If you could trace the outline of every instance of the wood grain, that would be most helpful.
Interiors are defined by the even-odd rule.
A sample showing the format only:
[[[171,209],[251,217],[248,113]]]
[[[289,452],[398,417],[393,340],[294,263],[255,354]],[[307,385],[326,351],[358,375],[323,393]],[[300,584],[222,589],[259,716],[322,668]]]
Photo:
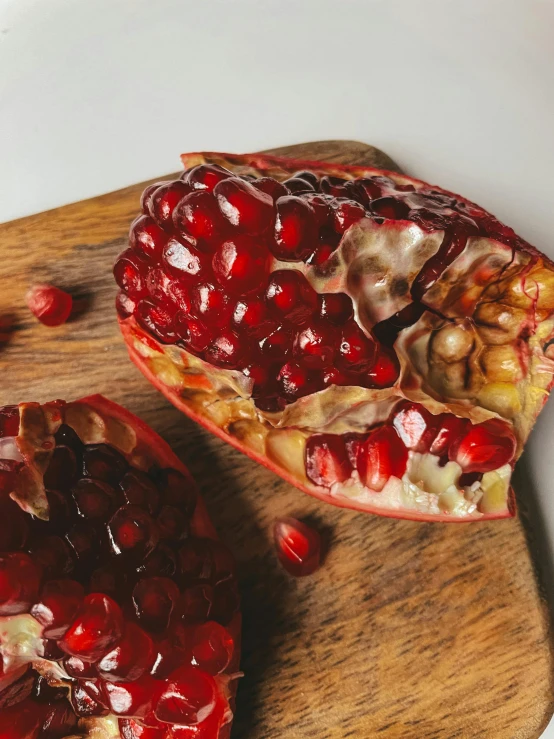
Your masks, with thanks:
[[[233,739],[341,739],[361,737],[448,739],[461,738],[527,739],[538,737],[553,711],[553,666],[550,628],[520,520],[453,525],[426,524],[377,518],[323,505],[301,493],[182,416],[153,389],[128,360],[112,309],[115,290],[111,275],[113,259],[124,247],[129,223],[137,211],[143,184],[0,226],[0,313],[14,314],[17,329],[8,345],[0,352],[0,404],[64,397],[68,399],[99,391],[138,414],[171,443],[199,481],[214,522],[239,559],[244,617],[243,679],[240,686]],[[325,566],[312,578],[293,580],[276,564],[270,530],[276,516],[295,515],[316,523],[330,541]],[[65,326],[50,330],[36,323],[23,304],[26,287],[38,281],[49,281],[73,291],[79,301],[80,314]],[[284,153],[300,157],[394,166],[390,161],[376,160],[375,149],[356,142],[321,142],[286,148]]]

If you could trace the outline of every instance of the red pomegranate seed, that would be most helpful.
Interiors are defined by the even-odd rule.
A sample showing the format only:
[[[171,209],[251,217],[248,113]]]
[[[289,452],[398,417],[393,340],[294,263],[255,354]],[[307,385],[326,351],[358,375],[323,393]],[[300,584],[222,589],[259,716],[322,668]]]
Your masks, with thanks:
[[[172,228],[172,215],[175,208],[181,199],[192,191],[192,187],[181,180],[175,180],[175,181],[163,183],[151,194],[149,201],[149,211],[154,220],[162,226]]]
[[[0,616],[10,616],[28,612],[31,606],[37,600],[40,581],[40,574],[38,568],[28,554],[16,552],[0,554]]]
[[[357,467],[362,483],[369,488],[377,492],[381,491],[391,476],[401,479],[407,467],[408,452],[394,428],[390,426],[383,426],[372,432],[364,443],[360,445],[358,452]]]
[[[123,291],[132,298],[137,300],[146,294],[146,277],[149,267],[147,260],[139,253],[130,249],[126,249],[119,257],[114,267],[113,271],[116,282]]]
[[[316,248],[312,253],[305,261],[308,266],[320,266],[327,261],[336,249],[336,246],[335,246],[326,242],[320,242]]]
[[[499,468],[511,462],[516,450],[516,442],[513,435],[500,435],[495,425],[487,421],[470,427],[466,434],[452,444],[449,450],[449,458],[457,462],[462,468],[465,473],[476,472],[488,472]]]
[[[276,204],[277,212],[275,224],[275,240],[270,242],[270,248],[274,256],[283,261],[298,261],[307,258],[312,252],[317,239],[317,229],[314,209],[300,197],[288,196],[279,199]]]
[[[122,739],[166,739],[166,730],[147,727],[132,719],[119,719],[119,727]]]
[[[69,574],[74,569],[74,563],[69,549],[67,545],[60,537],[52,535],[47,535],[33,540],[30,547],[29,552],[34,562],[40,569],[44,575],[50,578],[54,578]]]
[[[150,514],[155,515],[159,509],[160,505],[160,495],[157,488],[147,474],[137,469],[130,469],[122,478],[119,485],[127,502],[133,504],[146,508]]]
[[[214,189],[214,193],[221,212],[230,224],[238,229],[251,235],[259,234],[268,229],[273,224],[274,216],[274,207],[272,197],[243,179],[236,177],[231,177],[218,183]]]
[[[178,313],[175,318],[175,329],[180,339],[187,349],[193,353],[198,354],[203,352],[213,338],[213,333],[203,322],[198,319],[188,316],[183,313]]]
[[[375,216],[393,220],[406,219],[408,218],[410,210],[409,206],[402,200],[398,200],[392,197],[382,197],[372,201],[370,207],[372,212]]]
[[[195,249],[191,244],[187,244],[172,238],[168,243],[163,252],[162,258],[169,272],[178,278],[191,279],[201,279],[206,271],[205,265],[201,258],[200,252]]]
[[[271,196],[274,202],[279,198],[287,195],[290,193],[283,184],[272,178],[268,177],[264,177],[253,180],[252,184],[254,187]]]
[[[186,583],[191,583],[198,580],[209,580],[212,576],[214,572],[214,565],[212,553],[214,548],[214,543],[211,539],[199,538],[189,538],[179,550],[179,561],[180,571]]]
[[[106,444],[87,445],[82,452],[82,471],[84,477],[93,478],[113,486],[117,486],[128,469],[128,465],[123,455],[113,447]]]
[[[73,555],[81,566],[85,566],[91,564],[98,554],[98,539],[92,526],[85,522],[76,522],[66,533],[65,538],[71,548]]]
[[[329,488],[334,482],[343,482],[350,478],[353,470],[349,460],[343,438],[336,434],[315,434],[310,436],[306,444],[306,474],[314,484]]]
[[[4,708],[0,712],[0,736],[4,739],[24,739],[37,737],[44,714],[44,710],[37,709],[37,704],[29,698],[14,705]]]
[[[159,531],[155,521],[148,513],[138,506],[128,505],[120,508],[115,512],[108,524],[108,531],[110,539],[110,543],[113,553],[117,555],[131,556],[135,559],[144,560],[157,546],[159,539]]]
[[[225,168],[215,164],[201,164],[185,172],[182,178],[195,189],[212,191],[219,182],[230,177],[234,174]]]
[[[116,495],[114,490],[105,483],[84,478],[79,481],[72,491],[72,495],[75,501],[78,513],[84,518],[102,520],[106,520],[110,512],[116,505]]]
[[[173,314],[166,309],[147,300],[141,300],[138,305],[136,315],[137,320],[143,327],[157,338],[161,343],[174,343],[178,338],[173,326]]]
[[[350,385],[357,385],[359,381],[358,376],[353,373],[343,372],[345,371],[333,366],[325,367],[322,372],[322,383],[324,387],[335,385],[343,386]]]
[[[396,352],[392,348],[381,345],[378,348],[377,355],[374,363],[361,380],[364,386],[380,389],[390,387],[395,384],[400,374],[400,364]]]
[[[310,205],[314,211],[317,227],[321,229],[320,234],[320,240],[323,233],[328,236],[337,247],[341,236],[334,231],[334,212],[332,207],[335,203],[335,199],[331,196],[319,193],[306,193],[301,198]]]
[[[204,584],[205,585],[197,585],[187,588],[182,592],[179,603],[179,612],[184,623],[193,624],[206,621],[210,616],[214,598],[213,586]]]
[[[298,324],[305,322],[317,309],[317,294],[302,273],[296,270],[277,270],[271,274],[265,296],[267,305],[272,313],[277,317]]]
[[[292,328],[283,325],[277,327],[265,336],[260,339],[259,344],[260,353],[263,358],[268,361],[281,359],[286,357],[291,352],[294,335]]]
[[[116,297],[115,305],[118,315],[123,319],[125,319],[132,315],[136,309],[136,302],[131,298],[123,292],[119,292]]]
[[[320,186],[321,192],[335,196],[344,196],[346,192],[344,186],[346,183],[345,179],[333,176],[325,175],[320,180]]]
[[[45,284],[39,284],[30,288],[26,295],[26,302],[29,309],[38,320],[43,324],[49,327],[59,326],[67,321],[71,313],[73,305],[73,299],[68,293],[54,286]]]
[[[348,368],[366,368],[372,365],[375,359],[376,351],[376,345],[372,338],[368,337],[359,326],[354,319],[349,319],[343,327],[339,351],[339,355],[341,359]]]
[[[43,637],[53,639],[59,639],[66,632],[73,620],[83,600],[84,590],[81,584],[72,580],[51,580],[44,585],[39,600],[31,609],[31,614],[43,627]]]
[[[381,178],[361,178],[357,180],[358,187],[364,191],[367,198],[367,202],[377,199],[382,197],[383,193],[383,189],[381,185],[377,180]]]
[[[207,326],[221,328],[228,326],[231,318],[232,306],[228,295],[220,288],[211,283],[201,283],[193,287],[192,294],[193,311],[195,311],[196,317],[200,318]]]
[[[250,295],[240,299],[235,305],[233,311],[232,320],[233,328],[238,331],[247,333],[254,336],[262,334],[269,324],[267,307],[265,302],[261,297],[254,295]]]
[[[160,303],[171,312],[172,311],[181,310],[188,314],[191,310],[192,306],[190,292],[190,288],[181,281],[170,275],[161,267],[157,266],[149,270],[146,280],[147,289],[154,301]]]
[[[321,559],[321,539],[318,532],[295,518],[285,517],[276,521],[274,525],[274,539],[280,564],[291,574],[298,577],[310,575],[319,567]]]
[[[118,643],[111,651],[104,655],[97,666],[100,677],[110,682],[131,681],[137,680],[152,666],[155,656],[153,642],[150,636],[136,624],[130,622],[126,624],[122,639]]]
[[[149,676],[145,675],[135,681],[107,682],[103,683],[103,693],[110,711],[117,716],[143,718],[152,711],[152,703],[157,693],[163,687],[158,682]]]
[[[234,646],[232,637],[226,629],[218,623],[213,621],[209,621],[195,628],[191,645],[194,664],[204,671],[211,675],[216,675],[224,671],[232,658]]]
[[[140,203],[142,213],[146,215],[150,215],[150,200],[152,195],[156,189],[161,186],[169,183],[171,181],[164,180],[166,181],[159,181],[147,186],[141,194]]]
[[[151,632],[162,632],[167,628],[170,617],[179,599],[179,589],[171,579],[163,577],[148,577],[140,580],[136,585],[133,591],[133,603],[137,617],[142,625]]]
[[[22,510],[17,503],[7,496],[2,488],[2,470],[0,470],[0,551],[13,551],[23,548],[28,538],[29,530],[26,514]],[[5,475],[8,477],[12,476],[14,481],[16,472],[12,472]],[[6,487],[13,487],[11,484]]]
[[[468,419],[459,418],[450,414],[441,414],[435,417],[434,425],[436,430],[436,434],[430,446],[430,453],[438,456],[442,456],[448,453],[449,448],[459,439],[463,437],[469,425]]]
[[[286,180],[282,183],[287,189],[291,194],[296,194],[310,192],[314,192],[315,188],[311,183],[304,179],[300,178],[293,177]]]
[[[162,492],[162,499],[164,504],[178,507],[186,516],[191,517],[195,511],[197,500],[197,494],[196,487],[192,478],[181,473],[176,470],[168,468],[164,469],[158,471],[155,478],[158,485]]]
[[[97,678],[98,674],[95,665],[89,662],[87,662],[78,657],[72,656],[68,656],[63,659],[63,666],[69,676],[76,678]]]
[[[341,200],[337,202],[334,213],[334,226],[337,233],[342,234],[351,226],[359,221],[366,216],[365,209],[357,202],[350,200]]]
[[[95,662],[110,650],[121,638],[123,631],[123,616],[119,605],[107,595],[97,593],[93,593],[85,597],[83,604],[75,619],[59,644],[62,650],[69,655],[79,657],[88,662]]]
[[[193,726],[202,722],[208,718],[215,709],[217,689],[213,677],[196,667],[184,666],[172,673],[165,688],[159,697],[154,707],[154,715],[160,721],[171,724]]]
[[[133,221],[130,227],[129,238],[130,247],[142,256],[157,260],[161,255],[164,248],[168,240],[168,235],[152,218],[146,215],[141,215]]]
[[[299,170],[292,175],[292,178],[296,179],[300,179],[304,180],[313,186],[314,189],[318,189],[319,185],[319,180],[316,174],[308,170]]]
[[[396,406],[391,415],[391,422],[402,441],[407,448],[421,453],[428,452],[435,433],[435,417],[420,404],[406,401]]]
[[[241,340],[234,332],[228,330],[221,333],[215,337],[205,351],[205,360],[216,366],[230,369],[234,369],[238,367],[243,353],[243,346]]]
[[[66,490],[74,484],[77,480],[78,475],[77,460],[74,451],[68,447],[61,445],[55,448],[43,479],[46,489],[61,489]]]
[[[19,406],[5,406],[0,409],[0,438],[17,436],[19,432]]]
[[[58,739],[58,737],[66,737],[74,733],[77,728],[78,720],[69,703],[64,699],[57,701],[46,708],[46,715],[42,723],[40,737],[46,739]]]
[[[342,325],[353,316],[353,306],[352,299],[344,293],[324,293],[318,295],[319,309],[319,315],[324,318],[337,325]]]
[[[267,272],[269,255],[264,246],[247,235],[242,235],[223,242],[213,256],[212,265],[216,279],[229,291],[239,295],[244,295],[258,289]]]
[[[339,340],[340,336],[337,329],[328,322],[317,318],[312,318],[309,323],[298,332],[295,337],[293,347],[293,356],[304,363],[307,368],[320,368],[327,364],[331,363],[334,357],[336,348],[339,344]]]
[[[93,680],[75,682],[71,688],[70,697],[70,701],[76,715],[80,717],[106,716],[109,712],[108,708],[105,704],[105,697],[98,682]]]
[[[312,393],[316,388],[308,370],[296,362],[288,362],[280,369],[277,380],[281,396],[291,401]]]
[[[219,211],[214,195],[206,190],[198,190],[183,198],[178,204],[173,212],[173,222],[178,232],[185,236],[189,235],[196,239],[211,242],[225,231],[225,223]]]

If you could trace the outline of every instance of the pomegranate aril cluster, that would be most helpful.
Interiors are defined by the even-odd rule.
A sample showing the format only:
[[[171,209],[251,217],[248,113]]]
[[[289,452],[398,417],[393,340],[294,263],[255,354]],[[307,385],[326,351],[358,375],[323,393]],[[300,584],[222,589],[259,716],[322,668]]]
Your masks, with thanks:
[[[211,726],[219,726],[224,710],[216,677],[227,669],[233,657],[234,642],[227,628],[239,606],[233,559],[221,542],[195,536],[191,528],[197,497],[192,481],[176,470],[153,467],[147,470],[134,468],[118,450],[106,444],[83,444],[71,427],[62,425],[56,435],[56,445],[44,477],[51,518],[44,522],[24,512],[8,495],[22,462],[0,458],[0,617],[16,617],[29,613],[41,626],[44,657],[59,665],[66,686],[54,697],[44,688],[45,680],[29,666],[23,678],[1,671],[0,709],[12,704],[32,713],[39,722],[40,739],[53,739],[77,733],[77,718],[114,714],[139,726],[156,727],[161,738],[169,728],[171,693],[177,691],[184,706],[177,723],[208,731]],[[17,407],[0,408],[0,456],[18,434],[19,416]],[[42,705],[47,692],[50,703]]]
[[[401,479],[408,468],[410,452],[422,455],[429,454],[439,458],[439,465],[444,466],[450,461],[457,463],[462,471],[458,483],[460,488],[479,482],[485,473],[493,471],[513,462],[516,450],[515,438],[508,424],[498,419],[493,419],[474,425],[469,420],[446,413],[433,415],[422,405],[407,401],[403,401],[396,405],[385,422],[365,433],[332,434],[326,433],[312,435],[307,441],[305,457],[306,475],[315,484],[327,488],[350,479],[355,471],[364,486],[376,492],[381,492],[391,477]]]

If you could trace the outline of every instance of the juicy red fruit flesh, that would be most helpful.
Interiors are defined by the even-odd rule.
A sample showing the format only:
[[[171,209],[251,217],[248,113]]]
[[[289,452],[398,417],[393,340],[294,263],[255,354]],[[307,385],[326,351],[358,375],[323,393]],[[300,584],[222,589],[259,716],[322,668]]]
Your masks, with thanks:
[[[321,537],[317,531],[297,519],[290,517],[286,517],[275,521],[273,534],[279,562],[289,573],[297,577],[313,574],[319,566],[321,561]]]
[[[147,470],[133,468],[123,454],[108,444],[84,444],[70,427],[62,425],[55,436],[56,445],[45,475],[51,507],[49,521],[38,521],[7,497],[12,483],[0,488],[0,508],[10,514],[0,518],[0,542],[5,545],[0,560],[0,615],[17,617],[28,612],[42,625],[46,658],[58,663],[72,680],[71,687],[51,688],[29,666],[24,682],[15,671],[13,681],[0,691],[0,702],[14,702],[13,710],[0,710],[0,723],[10,716],[15,738],[56,739],[79,733],[78,718],[106,716],[110,711],[120,717],[122,736],[127,736],[130,721],[138,733],[128,735],[147,737],[156,730],[160,739],[169,739],[172,725],[156,718],[157,709],[168,718],[168,689],[170,673],[180,692],[180,731],[187,731],[185,719],[194,735],[215,737],[225,720],[226,702],[213,677],[225,671],[234,659],[235,642],[227,628],[238,608],[234,567],[230,553],[216,540],[196,537],[190,525],[196,508],[196,492],[191,479],[177,470],[152,467]],[[20,409],[8,406],[0,409],[0,438],[18,435]],[[208,593],[209,612],[190,620],[190,595],[201,588]],[[168,656],[160,661],[160,646],[167,641],[172,665],[167,669]],[[211,689],[209,702],[202,697],[205,685]],[[0,460],[1,471],[9,460]]]
[[[67,321],[71,313],[73,305],[73,299],[68,293],[52,285],[41,284],[31,287],[26,296],[26,301],[30,310],[37,319],[46,326],[53,327],[61,325]]]

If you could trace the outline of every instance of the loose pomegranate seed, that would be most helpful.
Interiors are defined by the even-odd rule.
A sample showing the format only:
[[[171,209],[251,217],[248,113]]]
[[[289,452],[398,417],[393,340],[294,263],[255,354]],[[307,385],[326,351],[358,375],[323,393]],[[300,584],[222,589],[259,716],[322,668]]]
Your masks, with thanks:
[[[101,659],[97,666],[98,672],[102,678],[111,682],[130,681],[138,680],[152,666],[155,656],[152,638],[142,629],[132,622],[126,624],[122,639],[116,646]]]
[[[457,462],[462,468],[465,473],[478,472],[488,472],[499,468],[511,462],[514,456],[516,448],[516,442],[513,435],[500,435],[496,426],[487,421],[470,427],[462,438],[457,440],[449,448],[449,458]]]
[[[353,316],[353,306],[351,298],[344,293],[324,293],[318,295],[319,309],[319,315],[337,325],[342,325]]]
[[[163,343],[174,343],[178,338],[173,326],[173,316],[171,312],[162,307],[147,300],[141,300],[138,305],[136,313],[136,318],[141,325]]]
[[[268,229],[273,224],[274,216],[274,207],[272,197],[243,179],[236,177],[231,177],[218,183],[214,189],[214,194],[216,198],[221,212],[230,224],[243,232],[253,235],[259,234]]]
[[[360,378],[361,383],[367,387],[380,389],[390,387],[395,384],[400,374],[400,364],[396,352],[392,348],[381,345],[378,349],[376,358],[374,363],[364,376]]]
[[[84,594],[84,587],[79,583],[72,580],[53,580],[45,583],[38,601],[31,610],[31,614],[43,627],[43,636],[47,638],[58,639],[66,632],[73,620],[83,600]]]
[[[374,341],[366,335],[354,319],[350,319],[345,324],[342,330],[342,336],[339,351],[339,355],[342,361],[347,368],[357,368],[361,369],[370,367],[374,363],[376,352],[376,346]]]
[[[162,632],[167,628],[170,617],[179,599],[179,589],[171,579],[163,577],[150,577],[141,579],[136,585],[133,591],[133,602],[137,617],[142,625],[151,632]]]
[[[117,283],[122,290],[133,299],[137,300],[146,294],[146,276],[148,271],[149,265],[146,259],[138,252],[128,249],[120,255],[114,267],[114,276]]]
[[[149,211],[154,220],[164,228],[172,229],[172,216],[175,208],[182,198],[191,192],[192,187],[180,180],[163,183],[150,195],[149,202]],[[162,256],[161,253],[156,256]]]
[[[317,531],[294,518],[286,517],[276,521],[274,525],[274,539],[279,561],[284,568],[291,574],[298,577],[310,575],[319,567],[321,559],[321,538]]]
[[[365,210],[359,203],[349,200],[342,200],[337,203],[334,214],[334,226],[337,233],[342,234],[351,226],[359,221],[366,216]]]
[[[315,188],[311,183],[304,179],[300,178],[293,177],[286,180],[282,183],[288,190],[292,194],[296,194],[308,192],[314,192]]]
[[[152,218],[146,215],[141,215],[133,221],[130,228],[129,237],[130,247],[141,255],[153,259],[159,259],[168,240],[168,235]],[[123,285],[119,285],[123,288]]]
[[[276,204],[277,212],[275,224],[275,240],[270,242],[270,248],[275,257],[284,261],[298,261],[306,258],[312,253],[317,237],[317,229],[314,209],[302,199],[294,196],[288,196],[279,199]]]
[[[357,467],[362,483],[371,489],[377,492],[381,491],[391,476],[401,478],[406,470],[409,453],[394,428],[390,426],[383,426],[372,432],[364,443],[360,445],[358,452]]]
[[[109,521],[108,528],[112,550],[117,555],[130,556],[137,560],[144,560],[155,548],[159,540],[159,531],[155,521],[148,513],[138,506],[129,505],[119,508]]]
[[[37,600],[40,581],[40,572],[30,556],[24,553],[10,553],[0,554],[0,616],[9,616],[29,612],[31,605]]]
[[[185,236],[189,235],[196,239],[209,243],[225,232],[225,223],[218,208],[217,203],[212,193],[206,190],[198,190],[184,197],[178,204],[173,212],[173,222],[178,232]]]
[[[441,414],[435,417],[434,425],[436,430],[436,434],[430,446],[430,453],[439,456],[447,454],[450,447],[455,444],[457,440],[463,437],[468,427],[469,423],[467,419],[459,418],[450,414]]]
[[[277,270],[271,274],[266,292],[266,301],[271,312],[277,317],[297,324],[305,322],[317,309],[317,295],[302,273],[296,270]]]
[[[299,398],[312,393],[316,388],[313,380],[308,370],[296,362],[287,362],[281,369],[277,377],[277,380],[281,395],[288,400],[293,401]]]
[[[75,619],[59,644],[62,650],[69,655],[79,657],[88,662],[96,662],[114,646],[121,638],[123,631],[123,616],[119,605],[109,597],[103,594],[93,593],[85,597],[83,604]]]
[[[241,235],[222,243],[215,253],[212,262],[213,269],[216,279],[228,290],[239,295],[244,295],[251,292],[259,287],[267,272],[269,254],[261,244],[247,235]]]
[[[216,286],[212,283],[202,283],[195,286],[192,291],[192,298],[193,308],[197,317],[210,327],[222,328],[228,326],[231,317],[232,305],[228,296],[221,288]]]
[[[343,482],[349,479],[353,470],[349,460],[343,438],[336,434],[313,434],[308,440],[306,446],[306,472],[309,479],[317,485],[329,487],[336,482]]]
[[[117,486],[128,469],[128,465],[122,454],[112,447],[106,444],[89,445],[83,450],[82,459],[82,473],[84,477],[93,478],[113,486]]]
[[[194,631],[191,645],[193,660],[193,664],[209,674],[216,675],[224,671],[232,658],[234,645],[232,637],[224,627],[214,621],[210,621],[197,627]]]
[[[293,346],[293,356],[304,363],[307,368],[319,368],[332,362],[335,354],[335,350],[339,342],[339,333],[330,323],[321,319],[313,318],[310,322],[299,331],[296,335]]]
[[[158,720],[166,723],[191,726],[201,723],[214,711],[216,703],[216,688],[214,680],[209,674],[195,667],[181,667],[170,676],[167,686],[158,699],[154,708],[154,714]]]
[[[105,698],[98,683],[92,680],[80,681],[74,684],[71,689],[70,698],[71,704],[76,715],[80,717],[106,716],[109,712],[108,708],[105,704]]]
[[[250,295],[240,299],[235,305],[233,311],[232,320],[233,328],[239,332],[245,332],[254,336],[259,335],[265,331],[269,324],[267,307],[265,302],[260,296],[254,295]]]
[[[392,197],[383,197],[372,201],[370,207],[372,212],[375,216],[394,220],[407,219],[410,212],[409,206],[402,200],[398,200]]]
[[[428,452],[435,433],[435,417],[430,414],[421,404],[414,403],[407,401],[402,403],[394,409],[391,419],[392,424],[406,447],[411,450],[423,453]]]
[[[0,409],[0,438],[7,437],[14,437],[18,435],[20,422],[19,421],[20,415],[18,406],[5,406]]]
[[[191,244],[187,244],[172,238],[168,243],[163,252],[163,261],[169,272],[178,278],[193,279],[201,279],[206,271],[205,266],[201,259],[200,252],[195,249]]]
[[[279,198],[287,195],[290,193],[283,184],[272,178],[268,177],[264,177],[253,180],[252,184],[254,187],[271,196],[274,202]]]
[[[174,324],[176,332],[182,342],[188,350],[195,354],[199,354],[204,351],[212,339],[213,333],[202,321],[186,315],[183,313],[177,313]]]
[[[38,320],[43,324],[49,327],[59,326],[67,321],[71,313],[73,305],[73,299],[68,293],[54,286],[45,284],[39,284],[30,288],[26,295],[26,302],[29,309]]]
[[[185,172],[182,178],[195,189],[212,191],[219,182],[233,176],[232,172],[218,165],[212,164],[201,164]]]

